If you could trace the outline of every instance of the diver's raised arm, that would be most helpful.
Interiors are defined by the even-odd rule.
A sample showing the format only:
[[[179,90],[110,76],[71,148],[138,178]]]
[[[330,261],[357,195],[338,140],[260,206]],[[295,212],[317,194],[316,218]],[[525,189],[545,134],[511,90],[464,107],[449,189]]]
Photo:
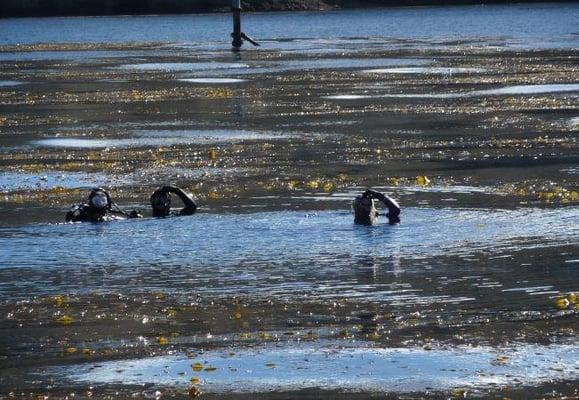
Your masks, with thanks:
[[[401,210],[400,206],[397,201],[388,196],[376,191],[372,190],[367,190],[364,194],[364,196],[381,201],[388,209],[387,215],[390,224],[400,223],[400,219],[399,217]]]
[[[401,209],[398,203],[393,199],[385,195],[383,201],[382,199],[383,204],[387,207],[389,211],[387,215],[390,224],[395,224],[400,222],[400,218],[399,217],[401,210]]]
[[[176,194],[181,200],[184,203],[185,207],[180,211],[180,215],[191,215],[195,213],[197,208],[197,204],[190,194],[187,193],[180,188],[175,186],[166,186],[161,189],[165,191]]]

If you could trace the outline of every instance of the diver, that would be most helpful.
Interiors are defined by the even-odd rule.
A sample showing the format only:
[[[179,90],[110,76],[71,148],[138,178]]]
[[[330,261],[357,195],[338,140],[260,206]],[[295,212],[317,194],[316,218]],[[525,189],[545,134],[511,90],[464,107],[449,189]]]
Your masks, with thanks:
[[[135,210],[133,210],[129,213],[122,210],[112,201],[109,194],[103,188],[95,188],[90,193],[88,199],[88,204],[80,204],[73,207],[66,215],[66,222],[101,222],[131,218],[138,218],[143,217]]]
[[[388,218],[389,224],[393,225],[399,223],[400,221],[399,215],[401,210],[399,204],[393,199],[379,192],[371,190],[366,190],[362,195],[358,196],[354,199],[352,204],[355,216],[354,224],[371,225],[376,223],[379,214],[374,204],[374,200],[381,201],[388,209],[386,216]]]
[[[195,213],[197,208],[197,205],[191,195],[186,193],[182,189],[175,186],[168,185],[156,190],[150,197],[150,201],[152,208],[154,217],[163,217],[181,215],[179,216],[191,215]],[[184,205],[182,209],[178,211],[171,211],[171,198],[170,193],[176,194],[180,198]]]

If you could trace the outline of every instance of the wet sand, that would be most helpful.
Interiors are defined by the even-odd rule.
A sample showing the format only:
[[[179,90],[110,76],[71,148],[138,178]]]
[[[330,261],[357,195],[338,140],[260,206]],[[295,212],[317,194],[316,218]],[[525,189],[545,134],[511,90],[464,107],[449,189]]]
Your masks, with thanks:
[[[274,44],[238,55],[164,45],[82,46],[61,45],[2,48],[0,71],[0,196],[2,260],[0,295],[0,396],[151,397],[186,397],[203,390],[205,398],[460,398],[465,397],[556,398],[577,396],[577,227],[578,56],[576,50],[532,50],[452,42],[351,46],[280,50]],[[201,204],[200,214],[190,219],[126,221],[103,226],[59,225],[69,205],[86,198],[89,186],[104,185],[122,208],[142,208],[147,215],[149,193],[169,181],[193,192]],[[404,209],[402,226],[362,231],[352,228],[349,200],[366,187],[377,187],[399,199]],[[412,371],[401,375],[402,381],[363,380],[373,369],[364,362],[382,364],[386,359],[401,363],[402,371],[424,370],[423,384]],[[451,358],[470,348],[481,353],[481,365],[460,374]],[[301,368],[300,359],[310,357],[321,370]],[[450,364],[429,368],[428,357],[447,359]],[[432,381],[443,370],[450,375],[446,385]],[[159,375],[137,369],[138,358]],[[409,351],[417,360],[396,359]],[[245,377],[231,369],[255,371]]]

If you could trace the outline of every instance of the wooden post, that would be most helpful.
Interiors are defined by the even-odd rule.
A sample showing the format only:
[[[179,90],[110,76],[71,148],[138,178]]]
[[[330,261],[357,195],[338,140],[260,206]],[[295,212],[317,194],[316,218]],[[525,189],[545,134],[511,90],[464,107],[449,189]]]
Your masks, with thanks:
[[[241,0],[232,0],[233,25],[232,41],[232,45],[234,50],[239,50],[243,44],[241,28]]]

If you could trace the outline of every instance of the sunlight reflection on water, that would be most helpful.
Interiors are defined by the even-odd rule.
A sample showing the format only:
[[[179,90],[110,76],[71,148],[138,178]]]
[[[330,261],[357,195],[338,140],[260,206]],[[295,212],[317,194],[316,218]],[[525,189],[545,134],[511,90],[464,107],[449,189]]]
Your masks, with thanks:
[[[390,284],[395,279],[434,275],[451,276],[473,275],[484,269],[499,284],[493,290],[513,287],[511,268],[530,274],[528,279],[548,279],[542,285],[568,283],[566,274],[552,275],[532,269],[520,270],[517,253],[573,245],[579,236],[577,208],[500,210],[407,208],[402,211],[402,225],[391,226],[383,222],[375,227],[354,226],[350,211],[282,212],[214,215],[201,213],[191,217],[131,220],[99,224],[30,225],[25,227],[0,229],[0,246],[4,249],[0,254],[0,292],[17,296],[21,293],[49,293],[75,291],[89,291],[93,289],[135,291],[160,289],[203,292],[215,295],[247,294],[269,296],[292,297],[315,290],[318,297],[356,297],[388,299],[393,302],[418,301],[464,301],[471,297],[469,290],[434,291],[419,294],[391,292]],[[464,283],[470,288],[474,284],[485,286],[484,281]],[[284,281],[275,280],[273,276],[284,276]]]
[[[341,345],[326,345],[322,342],[316,346],[305,344],[250,349],[236,348],[232,356],[228,349],[207,351],[198,357],[168,356],[102,363],[100,367],[74,366],[72,371],[68,368],[61,368],[73,382],[92,383],[155,384],[187,386],[192,376],[199,377],[204,390],[211,392],[259,392],[291,390],[313,387],[317,388],[384,392],[391,391],[400,393],[429,390],[446,390],[459,387],[478,388],[499,385],[535,385],[549,380],[576,379],[579,373],[574,369],[577,353],[577,345],[542,346],[536,345],[520,345],[513,348],[465,347],[425,350],[418,348],[368,348],[363,345],[357,348],[348,347],[347,343]],[[192,371],[192,363],[200,363],[203,368],[216,368],[211,371]]]

